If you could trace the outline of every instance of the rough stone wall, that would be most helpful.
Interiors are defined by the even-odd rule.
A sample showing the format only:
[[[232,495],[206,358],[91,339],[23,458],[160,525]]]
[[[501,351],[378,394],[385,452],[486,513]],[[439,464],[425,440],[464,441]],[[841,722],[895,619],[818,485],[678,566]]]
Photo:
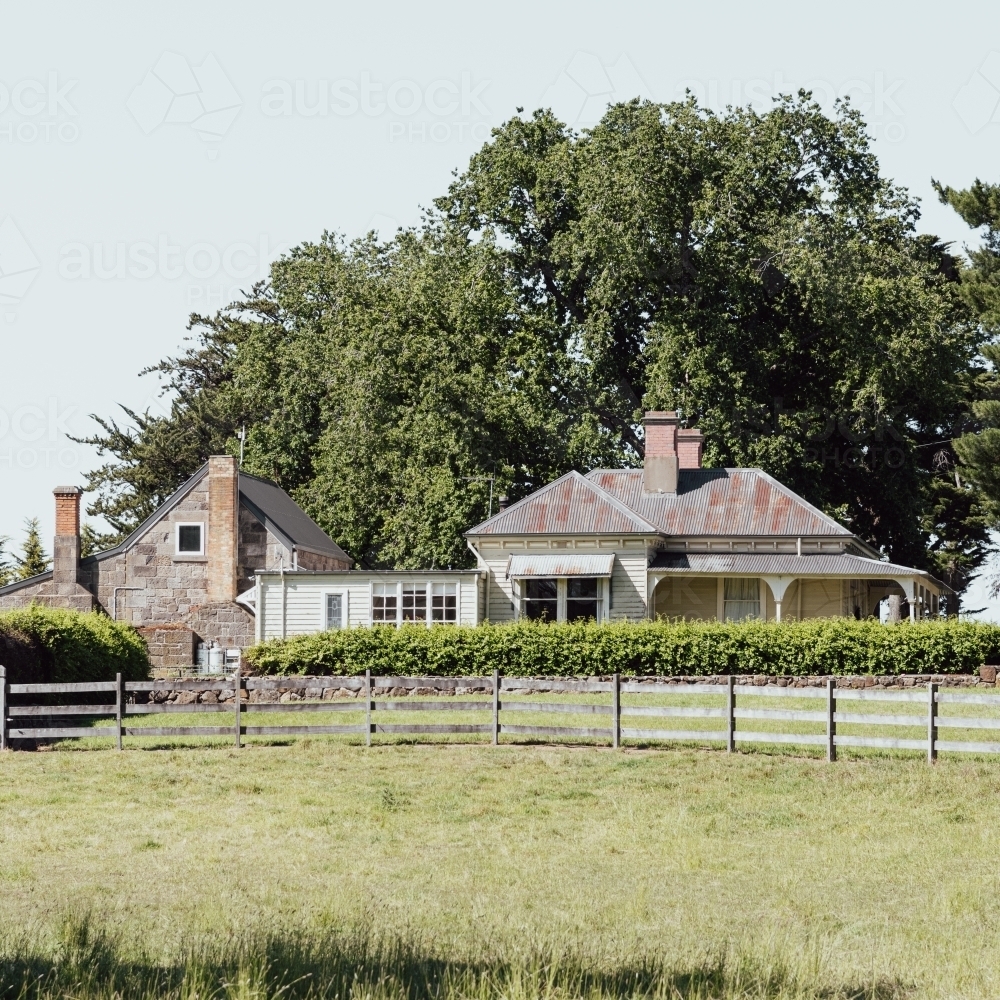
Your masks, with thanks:
[[[9,610],[28,606],[34,601],[38,603],[43,603],[39,595],[45,591],[46,583],[39,583],[4,596],[0,596],[0,610]]]
[[[191,629],[183,625],[175,624],[140,628],[139,630],[147,644],[150,664],[154,667],[169,666],[192,666],[195,661],[194,654],[197,637]]]
[[[331,556],[302,550],[298,551],[298,565],[300,569],[323,571],[346,570],[350,568],[350,562]]]
[[[238,567],[239,593],[243,593],[254,585],[254,575],[257,570],[268,568],[269,534],[263,524],[246,508],[241,506],[239,514],[239,542]]]

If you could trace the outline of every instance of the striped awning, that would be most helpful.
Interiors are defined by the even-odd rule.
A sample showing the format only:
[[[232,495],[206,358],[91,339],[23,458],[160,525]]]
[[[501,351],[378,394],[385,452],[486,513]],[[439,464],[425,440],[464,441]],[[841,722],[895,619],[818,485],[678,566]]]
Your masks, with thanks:
[[[557,555],[514,555],[510,557],[506,574],[508,579],[519,579],[533,577],[560,578],[565,577],[611,577],[614,560],[614,554],[584,554],[566,553]]]

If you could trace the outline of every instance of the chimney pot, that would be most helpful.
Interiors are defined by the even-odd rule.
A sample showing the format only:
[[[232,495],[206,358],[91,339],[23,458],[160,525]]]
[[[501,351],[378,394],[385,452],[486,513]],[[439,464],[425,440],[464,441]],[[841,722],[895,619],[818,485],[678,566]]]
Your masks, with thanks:
[[[505,495],[501,495],[498,499],[499,508],[499,512],[505,511],[509,505],[509,498]]]
[[[677,447],[679,468],[683,470],[701,468],[704,438],[703,434],[699,429],[678,429],[678,443]]]

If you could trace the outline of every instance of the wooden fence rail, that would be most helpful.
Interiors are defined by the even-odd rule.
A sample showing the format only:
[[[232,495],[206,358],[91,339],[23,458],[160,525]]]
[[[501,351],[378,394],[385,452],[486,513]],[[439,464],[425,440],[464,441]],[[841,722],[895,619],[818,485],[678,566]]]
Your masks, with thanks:
[[[232,677],[220,680],[124,681],[82,683],[10,684],[0,666],[0,748],[7,748],[12,740],[111,737],[120,750],[124,737],[230,737],[240,747],[243,737],[313,735],[363,735],[370,746],[373,735],[488,735],[496,745],[502,736],[606,741],[616,748],[624,741],[722,743],[732,752],[742,743],[824,746],[828,760],[835,761],[839,747],[922,751],[933,762],[940,751],[1000,754],[1000,695],[941,689],[933,682],[924,689],[886,690],[839,688],[831,677],[824,688],[739,684],[730,676],[724,685],[630,680],[567,680],[507,677],[439,678],[379,676],[318,678]],[[251,725],[245,714],[298,713],[363,714],[363,720],[339,724]],[[233,722],[221,725],[149,726],[127,724],[131,717],[161,714],[198,714],[226,713]],[[358,696],[347,700],[299,700],[280,702],[255,700],[255,691],[267,696],[280,689],[302,693],[319,687],[344,689]],[[481,721],[444,723],[387,721],[404,713],[474,713]],[[531,725],[507,720],[518,715],[574,716],[574,721],[593,719],[594,725]],[[154,700],[158,691],[213,694],[221,701],[182,703]],[[998,732],[998,741],[939,738],[940,731]],[[714,704],[641,704],[636,701],[696,695]],[[69,697],[65,704],[28,704],[24,699],[32,695]],[[843,733],[841,726],[889,729],[885,735]],[[814,709],[783,708],[781,698],[816,702]],[[675,720],[719,723],[709,728],[674,728]],[[948,705],[961,712],[971,707],[993,709],[994,714],[947,714]],[[603,701],[561,701],[564,695],[599,695]],[[889,735],[900,727],[920,730],[923,735]],[[525,700],[529,693],[556,696],[561,700]],[[788,731],[784,723],[812,726],[812,731]],[[79,695],[106,697],[91,705]],[[868,712],[858,702],[879,703]],[[82,724],[114,718],[113,724]],[[661,719],[671,728],[655,727]]]

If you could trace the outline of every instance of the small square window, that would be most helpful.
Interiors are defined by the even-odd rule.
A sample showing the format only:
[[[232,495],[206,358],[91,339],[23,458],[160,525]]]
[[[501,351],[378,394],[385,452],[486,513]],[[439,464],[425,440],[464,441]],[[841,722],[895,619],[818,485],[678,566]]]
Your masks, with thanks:
[[[432,620],[436,622],[457,622],[457,584],[436,583],[432,585]]]
[[[427,621],[427,591],[425,585],[408,585],[403,586],[402,599],[402,621]]]
[[[374,584],[372,600],[372,623],[390,623],[395,624],[397,620],[397,589],[395,584]]]
[[[200,523],[177,524],[176,547],[177,553],[181,555],[200,555],[204,553],[203,534],[204,525]]]

